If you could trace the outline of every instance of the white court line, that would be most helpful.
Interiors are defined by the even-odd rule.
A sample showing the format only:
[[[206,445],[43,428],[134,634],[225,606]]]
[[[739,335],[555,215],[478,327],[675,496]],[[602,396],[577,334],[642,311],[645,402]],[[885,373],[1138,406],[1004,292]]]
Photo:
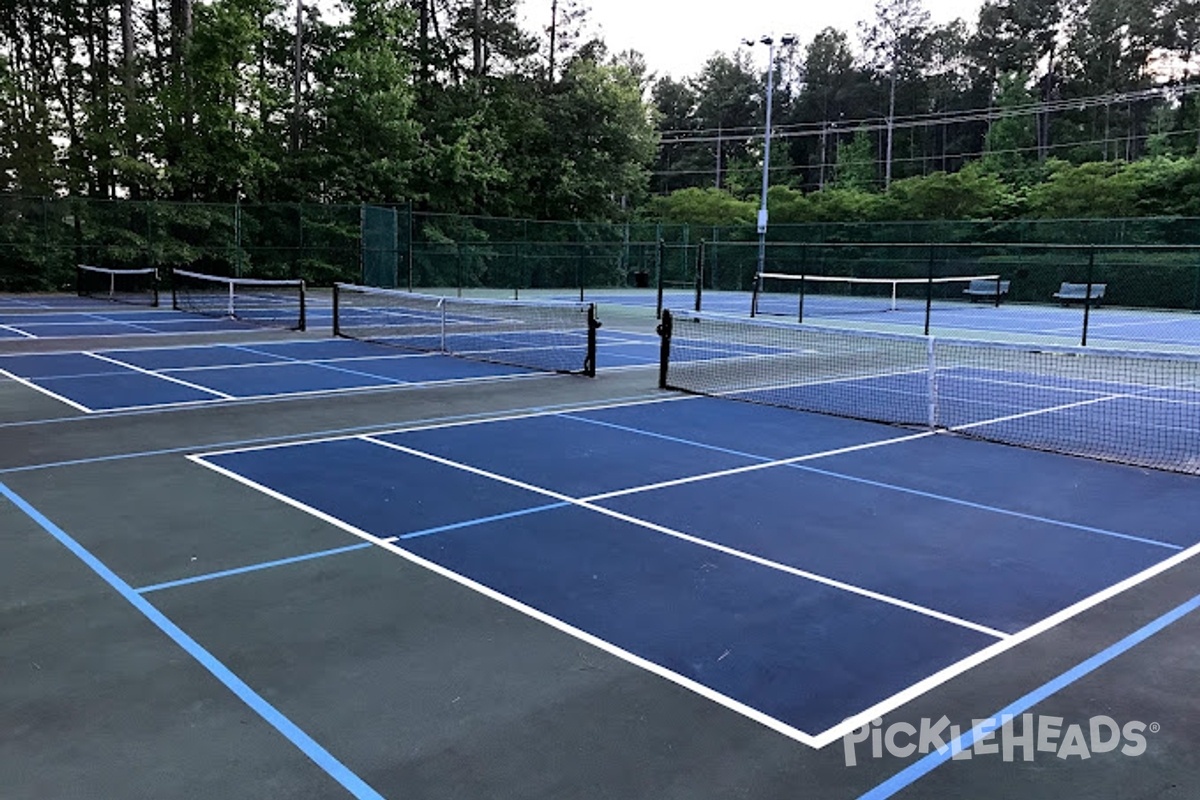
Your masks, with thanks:
[[[237,399],[235,396],[200,385],[192,383],[137,366],[123,361],[89,351],[83,351],[83,354],[92,358],[114,364],[142,374],[206,393],[227,400]]]
[[[930,430],[898,437],[881,440],[782,459],[756,462],[751,464],[650,484],[602,493],[582,498],[580,502],[592,503],[604,500],[707,480],[779,467],[897,444],[934,436],[937,432]]]
[[[1195,323],[1200,322],[1200,318],[1194,317],[1164,318],[1155,318],[1148,320],[1143,320],[1120,322],[1101,322],[1089,321],[1088,329],[1089,334],[1096,329],[1126,327],[1191,322]],[[1069,328],[1060,328],[1046,329],[1046,332],[1080,332],[1082,323]]]
[[[549,408],[536,407],[515,412],[483,417],[430,423],[420,423],[408,426],[400,425],[390,428],[373,431],[372,435],[382,436],[402,433],[415,432],[536,418],[557,416],[565,409],[562,405]],[[319,444],[360,438],[361,432],[319,437],[266,444],[206,451],[201,455],[208,457],[312,444]],[[657,395],[633,398],[623,398],[570,408],[572,412],[580,412],[647,405],[659,403],[695,401],[699,397],[684,395]]]
[[[476,383],[481,384],[552,377],[551,373],[524,373],[512,375],[492,376],[484,378],[460,378],[420,383],[385,383],[371,385],[309,390],[283,393],[245,396],[232,396],[228,399],[222,398],[106,408],[103,412],[119,412],[169,410],[183,408],[228,406],[311,398],[357,393],[366,394],[382,391],[407,390],[418,390],[462,383]]]
[[[551,490],[438,456],[375,438],[375,434],[358,436],[358,439],[519,488],[595,512],[762,566],[926,616],[999,639],[1007,638],[1008,634],[971,621],[924,606],[791,566],[682,532],[601,506],[587,500],[576,498]],[[805,458],[816,458],[845,451],[849,448],[827,454],[814,454]],[[775,467],[785,462],[771,462]]]
[[[34,339],[38,338],[36,335],[10,325],[0,324],[0,329],[6,330],[25,338]]]
[[[814,747],[821,748],[922,695],[961,674],[1056,627],[1070,619],[1200,554],[1199,543],[1122,581],[1098,592],[1034,624],[951,665],[863,711],[812,737]]]
[[[18,376],[4,369],[0,369],[0,375],[4,376],[18,383],[52,398],[69,406],[87,414],[92,414],[97,413],[92,409],[47,389],[29,380]]]

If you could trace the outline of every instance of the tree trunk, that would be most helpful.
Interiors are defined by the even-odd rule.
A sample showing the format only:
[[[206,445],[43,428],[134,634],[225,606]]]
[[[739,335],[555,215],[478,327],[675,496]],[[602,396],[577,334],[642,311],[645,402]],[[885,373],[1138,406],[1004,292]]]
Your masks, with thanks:
[[[473,9],[473,30],[472,34],[473,56],[473,73],[476,78],[481,77],[484,73],[483,40],[482,22],[483,24],[482,0],[474,0]]]
[[[553,84],[555,72],[555,65],[557,42],[557,30],[558,16],[557,12],[558,0],[552,0],[551,5],[551,22],[549,30],[549,49],[548,72],[548,82]]]
[[[301,79],[303,66],[303,0],[296,0],[293,83],[293,108],[294,112],[291,142],[293,152],[298,152],[300,148],[302,115]]]
[[[136,45],[134,38],[132,0],[121,0],[120,13],[122,57],[122,83],[124,106],[123,122],[125,127],[124,143],[125,155],[128,160],[132,161],[138,158],[137,117],[136,104],[137,100],[136,87],[137,78],[135,57]],[[136,200],[141,198],[141,186],[137,180],[130,180],[128,186],[131,198]]]
[[[896,83],[896,67],[895,58],[893,58],[890,81],[889,98],[889,108],[887,120],[885,166],[885,188],[890,187],[892,176],[892,161],[895,105]]]

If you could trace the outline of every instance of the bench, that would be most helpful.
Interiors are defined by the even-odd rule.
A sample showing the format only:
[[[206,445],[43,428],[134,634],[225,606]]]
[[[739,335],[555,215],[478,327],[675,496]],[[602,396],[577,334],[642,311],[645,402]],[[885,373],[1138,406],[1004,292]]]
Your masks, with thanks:
[[[1092,284],[1090,298],[1088,294],[1088,283],[1074,283],[1064,282],[1057,293],[1053,294],[1053,298],[1059,300],[1061,304],[1065,306],[1072,302],[1085,302],[1089,301],[1098,306],[1105,296],[1106,284],[1100,283]]]
[[[997,280],[972,280],[967,288],[962,292],[974,302],[979,299],[992,300],[997,299]],[[999,283],[999,295],[1003,298],[1009,292],[1010,281],[1002,280]]]

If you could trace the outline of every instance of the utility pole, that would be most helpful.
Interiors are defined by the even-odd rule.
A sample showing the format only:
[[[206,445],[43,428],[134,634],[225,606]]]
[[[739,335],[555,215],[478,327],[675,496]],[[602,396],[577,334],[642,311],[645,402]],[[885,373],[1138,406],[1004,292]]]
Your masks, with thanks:
[[[775,40],[773,36],[767,35],[761,37],[757,42],[768,46],[768,59],[765,122],[763,166],[762,172],[761,205],[758,213],[757,230],[759,239],[758,256],[758,273],[764,272],[765,263],[766,236],[768,220],[767,200],[769,180],[772,112],[775,64]],[[781,45],[788,46],[795,43],[796,37],[792,35],[786,35],[780,38]],[[742,44],[752,47],[757,43],[747,38]]]

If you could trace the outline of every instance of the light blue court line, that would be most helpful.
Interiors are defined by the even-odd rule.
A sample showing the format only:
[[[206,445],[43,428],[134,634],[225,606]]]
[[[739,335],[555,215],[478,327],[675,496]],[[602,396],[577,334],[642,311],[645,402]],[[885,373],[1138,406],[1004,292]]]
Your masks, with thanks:
[[[143,594],[207,581],[281,566],[288,565],[369,548],[375,546],[367,541],[355,544],[301,555],[224,570],[156,584],[135,589],[136,593]]]
[[[1010,704],[944,747],[942,752],[935,750],[884,782],[862,795],[858,800],[886,800],[909,786],[961,752],[968,749],[983,737],[1001,728],[1006,719],[1015,719],[1034,706],[1116,658],[1200,607],[1200,594],[1146,625],[1140,629]]]
[[[279,567],[367,549],[376,546],[370,542],[359,542],[351,545],[330,549],[223,570],[142,587],[133,591],[143,594]],[[382,539],[387,542],[417,538],[523,516],[571,505],[565,501],[489,516],[412,532]]]
[[[0,481],[0,493],[91,569],[113,589],[255,712],[358,800],[384,800],[382,796],[254,690],[232,671],[150,603],[90,552],[7,486]]]
[[[121,454],[74,459],[14,467],[0,468],[0,475],[165,455],[254,447],[262,445],[296,443],[301,444],[311,440],[373,434],[399,433],[409,429],[448,423],[480,421],[496,418],[549,413],[562,408],[578,408],[582,403],[565,403],[543,406],[530,406],[499,412],[485,412],[420,419],[403,422],[392,422],[379,425],[368,425],[268,437],[263,437],[206,444],[198,444]],[[116,417],[164,413],[171,411],[190,410],[195,406],[182,408],[148,409],[89,416],[67,417],[49,420],[0,424],[0,428],[38,425],[94,419],[98,417],[109,419]],[[656,398],[656,395],[636,395],[612,399],[612,405],[643,402]]]
[[[401,540],[407,540],[465,528],[502,520],[510,519],[573,505],[567,502],[558,502],[516,511],[489,516],[412,532],[395,537]]]
[[[420,385],[420,382],[406,381],[396,378],[335,366],[329,364],[286,356],[279,354],[274,354],[239,345],[225,345],[229,348],[263,356],[272,356],[280,359],[285,363],[312,366],[352,375],[383,381],[394,385],[415,386]],[[382,359],[388,356],[381,356]]]
[[[828,477],[929,499],[1016,518],[1134,542],[1176,551],[1184,550],[1181,546],[1152,539],[1025,513],[911,488],[817,468],[805,463],[788,463],[779,465]],[[570,413],[558,413],[559,417],[624,431],[764,462],[771,462],[777,460],[760,455],[748,453],[641,429],[575,415]]]

